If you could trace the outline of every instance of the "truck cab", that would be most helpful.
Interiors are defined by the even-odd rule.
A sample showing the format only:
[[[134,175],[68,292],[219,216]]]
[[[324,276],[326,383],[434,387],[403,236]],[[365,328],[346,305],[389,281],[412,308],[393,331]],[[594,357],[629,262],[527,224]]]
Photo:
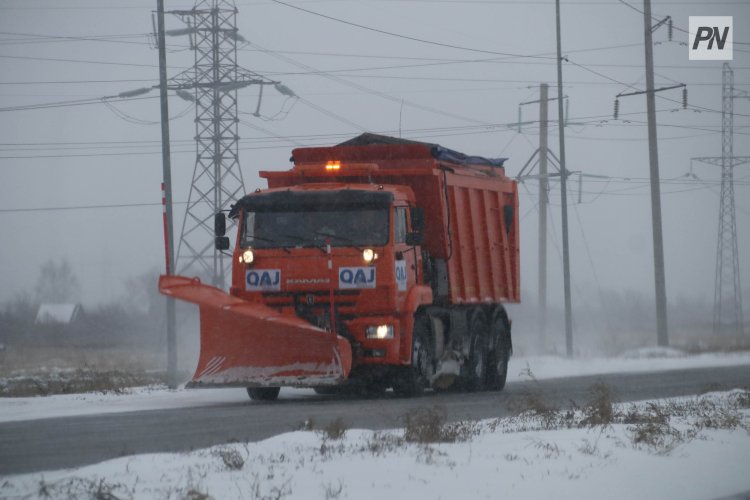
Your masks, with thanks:
[[[238,220],[237,244],[233,254],[233,275],[230,294],[243,300],[260,303],[284,314],[293,314],[315,326],[348,339],[352,347],[354,373],[370,380],[387,377],[387,367],[406,365],[411,361],[411,340],[406,333],[412,330],[414,302],[432,303],[431,288],[425,284],[421,247],[424,212],[415,205],[413,190],[405,186],[369,184],[314,183],[256,192],[243,197],[234,207],[229,216]]]

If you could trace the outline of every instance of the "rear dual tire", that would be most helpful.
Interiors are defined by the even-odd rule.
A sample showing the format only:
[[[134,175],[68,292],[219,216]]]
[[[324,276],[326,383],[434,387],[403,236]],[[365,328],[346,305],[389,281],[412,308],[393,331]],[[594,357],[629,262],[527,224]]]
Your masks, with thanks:
[[[486,381],[487,389],[494,391],[499,391],[503,389],[506,384],[509,358],[511,353],[510,347],[509,326],[508,322],[505,316],[498,313],[495,317],[491,326],[491,333],[494,338],[494,348],[489,354]]]
[[[464,372],[465,387],[469,391],[478,391],[484,389],[487,376],[488,366],[489,349],[488,342],[488,326],[486,317],[483,312],[478,310],[471,315],[469,326],[471,334],[470,340],[469,357]]]

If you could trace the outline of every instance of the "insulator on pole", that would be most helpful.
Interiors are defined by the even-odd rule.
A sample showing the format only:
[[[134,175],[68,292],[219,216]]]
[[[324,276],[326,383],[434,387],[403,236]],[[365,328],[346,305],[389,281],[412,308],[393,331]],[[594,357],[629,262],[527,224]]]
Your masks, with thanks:
[[[614,102],[614,119],[617,120],[619,115],[619,100],[617,97]]]
[[[682,92],[682,105],[683,109],[687,109],[688,97],[688,93],[687,86],[684,86]]]
[[[673,41],[673,22],[671,17],[669,17],[668,20],[668,41]]]
[[[521,133],[521,120],[522,114],[521,107],[519,104],[518,111],[518,133]]]

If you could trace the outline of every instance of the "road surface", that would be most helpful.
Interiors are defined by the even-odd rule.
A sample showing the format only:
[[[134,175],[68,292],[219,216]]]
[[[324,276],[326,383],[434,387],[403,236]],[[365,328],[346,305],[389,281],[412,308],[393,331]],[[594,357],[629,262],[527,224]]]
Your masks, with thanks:
[[[729,367],[690,369],[643,373],[612,374],[509,383],[502,392],[428,394],[421,398],[403,399],[392,397],[391,392],[381,399],[362,399],[328,396],[309,396],[266,403],[241,399],[235,403],[201,407],[54,418],[0,423],[0,475],[77,467],[131,454],[186,451],[234,441],[256,441],[299,428],[309,418],[319,428],[341,417],[346,426],[354,428],[384,429],[402,426],[404,414],[416,408],[437,406],[444,410],[449,420],[490,418],[508,416],[518,411],[520,401],[531,391],[539,391],[547,402],[561,406],[575,402],[580,405],[588,399],[590,387],[600,379],[612,389],[616,401],[622,402],[689,395],[716,390],[727,390],[750,385],[750,365]]]

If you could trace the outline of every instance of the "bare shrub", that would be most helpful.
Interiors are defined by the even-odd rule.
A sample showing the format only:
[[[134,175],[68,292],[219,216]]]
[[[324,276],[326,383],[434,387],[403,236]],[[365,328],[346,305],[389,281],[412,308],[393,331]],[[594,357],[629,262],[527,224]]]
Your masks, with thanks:
[[[184,500],[209,500],[213,498],[207,493],[205,493],[195,488],[191,488],[186,492],[184,496]]]
[[[341,481],[337,481],[337,486],[334,486],[332,482],[329,482],[324,485],[324,493],[326,500],[334,500],[338,498],[343,491],[343,484]]]
[[[742,409],[750,409],[750,390],[747,389],[742,392],[736,395],[734,399],[736,407]]]
[[[104,478],[92,479],[77,477],[72,477],[53,482],[47,482],[42,478],[39,482],[37,490],[37,497],[42,498],[91,498],[95,500],[118,500],[122,498],[132,498],[132,493],[123,484],[117,483],[110,483]]]
[[[639,446],[645,446],[656,453],[662,455],[667,455],[679,445],[685,441],[685,436],[679,431],[667,423],[663,423],[652,421],[634,425],[628,428],[631,434],[631,439],[634,445]]]
[[[343,419],[339,417],[324,427],[323,426],[322,432],[327,439],[337,440],[342,439],[345,435],[349,427],[345,423]]]
[[[378,456],[388,452],[392,452],[403,447],[405,441],[403,437],[387,432],[374,432],[367,441],[364,446],[360,447],[360,451],[366,451]]]
[[[585,426],[589,427],[612,424],[615,418],[613,406],[611,389],[602,381],[598,381],[589,388],[590,398],[583,408],[583,418],[579,421],[579,426]]]
[[[216,451],[216,454],[222,461],[227,470],[233,471],[237,471],[242,470],[245,464],[245,460],[237,450],[233,448],[224,448]]]
[[[404,431],[404,439],[408,442],[424,444],[441,442],[452,443],[466,441],[478,433],[479,429],[475,423],[465,421],[453,423],[447,423],[445,410],[438,407],[418,408],[407,413],[404,417],[405,426]]]

